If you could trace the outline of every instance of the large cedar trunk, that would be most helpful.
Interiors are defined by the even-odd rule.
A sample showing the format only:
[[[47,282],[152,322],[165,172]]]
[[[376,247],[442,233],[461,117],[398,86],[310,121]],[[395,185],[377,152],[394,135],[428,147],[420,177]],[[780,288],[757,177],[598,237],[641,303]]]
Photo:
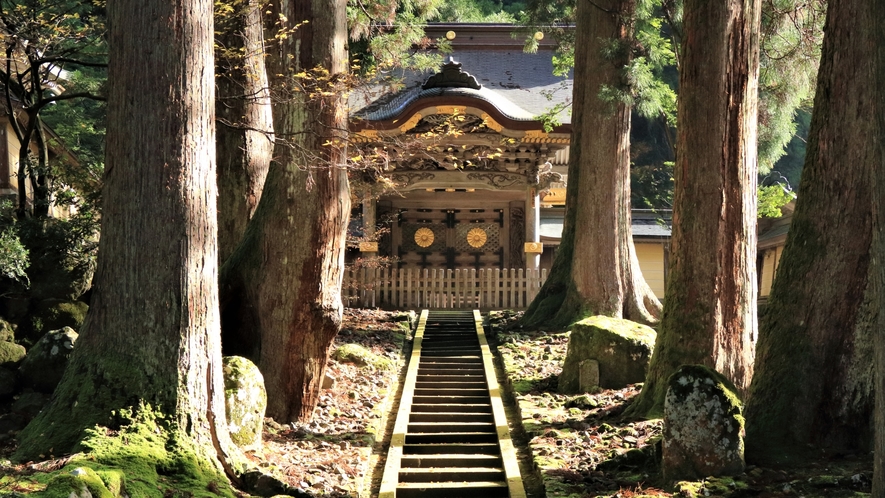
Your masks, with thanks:
[[[568,181],[566,214],[562,240],[549,278],[528,310],[524,322],[529,325],[564,326],[589,315],[604,315],[626,318],[645,323],[655,322],[662,307],[641,274],[632,239],[631,226],[629,165],[630,105],[602,100],[600,93],[604,86],[623,88],[625,84],[623,70],[630,61],[635,0],[609,0],[601,2],[578,2],[573,129]],[[603,53],[612,42],[620,43],[619,56],[612,57]]]
[[[259,206],[242,242],[222,270],[225,347],[255,359],[264,376],[268,393],[267,415],[281,422],[310,419],[316,406],[331,344],[339,329],[342,312],[341,291],[345,235],[350,208],[350,197],[344,162],[343,135],[348,114],[340,91],[329,91],[347,71],[345,47],[346,35],[345,2],[341,0],[314,0],[302,2],[273,2],[269,7],[269,18],[279,23],[273,29],[291,30],[295,24],[308,21],[278,40],[268,60],[275,100],[274,117],[277,144]],[[311,75],[306,79],[295,76],[302,72]]]
[[[223,395],[217,285],[212,28],[212,2],[208,0],[118,0],[108,4],[110,35],[109,108],[102,230],[92,303],[68,367],[49,405],[20,435],[19,458],[33,458],[43,454],[62,454],[76,450],[84,430],[97,424],[115,425],[114,412],[144,402],[168,415],[171,426],[205,458],[212,460],[229,445]]]
[[[761,321],[756,368],[746,411],[748,459],[771,460],[787,454],[806,451],[808,443],[834,449],[869,449],[874,401],[873,322],[878,310],[867,297],[872,231],[871,167],[875,163],[875,151],[869,144],[877,132],[872,96],[881,91],[872,82],[872,32],[863,20],[870,18],[863,2],[832,0],[828,5],[824,42],[805,163],[795,212],[766,312]]]
[[[877,147],[872,170],[873,227],[874,231],[872,246],[873,262],[872,282],[874,291],[871,301],[874,308],[880,310],[885,309],[885,263],[881,260],[885,252],[885,130],[885,93],[878,91],[872,97],[874,113],[877,118],[876,136],[867,143]],[[875,344],[876,365],[875,410],[874,423],[875,431],[875,457],[872,496],[885,496],[885,313],[877,313]],[[885,30],[882,25],[885,20],[885,2],[874,2],[871,14],[865,19],[873,22],[875,37],[873,45],[875,49],[873,56],[875,75],[875,83],[873,88],[885,88]]]
[[[730,379],[743,393],[748,388],[752,374],[753,348],[756,332],[756,126],[760,3],[756,0],[732,0],[721,2],[686,0],[684,7],[684,30],[679,87],[677,153],[675,172],[674,216],[665,309],[645,385],[630,411],[635,415],[653,416],[662,413],[667,378],[682,364],[703,364],[715,369]]]
[[[232,3],[233,11],[216,16],[217,44],[216,48],[217,72],[216,115],[218,124],[216,142],[219,199],[218,204],[218,251],[220,264],[227,259],[240,242],[248,222],[253,215],[260,199],[273,149],[273,126],[267,73],[265,67],[265,51],[260,0],[239,0]]]

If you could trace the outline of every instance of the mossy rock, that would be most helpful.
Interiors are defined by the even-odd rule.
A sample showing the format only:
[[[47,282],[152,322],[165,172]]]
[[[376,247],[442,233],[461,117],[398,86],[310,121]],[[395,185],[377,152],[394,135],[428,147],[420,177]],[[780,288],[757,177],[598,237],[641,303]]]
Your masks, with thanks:
[[[235,444],[244,449],[253,449],[259,447],[261,443],[264,416],[267,404],[267,397],[263,377],[257,367],[252,362],[245,358],[237,356],[223,357],[223,372],[225,391],[225,402],[228,425],[231,438]]]
[[[96,471],[90,468],[81,466],[54,476],[49,482],[45,490],[36,495],[41,498],[118,498],[119,492],[115,494],[110,491]]]
[[[27,351],[25,347],[14,343],[15,342],[8,342],[4,341],[0,343],[0,367],[15,368],[25,359]]]
[[[740,475],[744,470],[744,419],[742,415],[742,404],[732,383],[722,375],[714,370],[702,365],[683,365],[668,379],[664,410],[663,454],[662,469],[665,480],[696,480],[711,476],[729,476]]]
[[[15,337],[14,330],[13,326],[8,322],[6,320],[0,319],[0,342],[14,342]]]
[[[582,363],[588,360],[595,360],[598,364],[598,386],[607,389],[619,389],[631,384],[644,381],[654,344],[656,333],[652,328],[632,321],[604,316],[594,316],[575,323],[569,339],[567,354],[558,383],[559,392],[565,394],[579,394],[590,389],[586,378],[582,383],[581,372]]]
[[[31,311],[26,328],[23,332],[30,339],[36,339],[48,331],[62,329],[66,326],[78,331],[82,325],[89,306],[82,302],[51,299],[39,302]]]
[[[335,360],[345,363],[353,363],[360,366],[372,368],[378,370],[385,370],[393,367],[393,362],[389,359],[374,353],[368,349],[358,344],[343,344],[336,349],[332,356]]]
[[[68,359],[78,337],[77,333],[69,327],[64,327],[63,329],[51,331],[38,340],[28,353],[21,365],[19,372],[25,385],[41,392],[52,393],[60,381],[63,373],[68,363]]]

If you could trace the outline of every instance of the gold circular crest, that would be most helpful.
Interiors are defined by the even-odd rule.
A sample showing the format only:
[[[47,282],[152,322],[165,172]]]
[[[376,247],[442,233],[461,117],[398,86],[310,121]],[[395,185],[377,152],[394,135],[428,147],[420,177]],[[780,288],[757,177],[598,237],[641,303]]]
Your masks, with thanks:
[[[474,228],[469,230],[466,236],[468,244],[472,247],[477,248],[484,246],[487,240],[487,235],[485,231],[481,228]]]
[[[434,241],[434,234],[432,230],[426,227],[422,227],[415,231],[414,240],[417,245],[423,248],[429,247]]]

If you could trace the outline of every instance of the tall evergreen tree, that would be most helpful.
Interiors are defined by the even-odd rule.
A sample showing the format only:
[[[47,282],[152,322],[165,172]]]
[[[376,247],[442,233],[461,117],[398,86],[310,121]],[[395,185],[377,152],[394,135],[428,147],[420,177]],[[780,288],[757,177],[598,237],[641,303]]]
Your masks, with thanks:
[[[678,110],[677,151],[671,256],[665,297],[666,303],[646,382],[630,411],[635,415],[656,416],[662,412],[667,379],[681,364],[705,364],[724,374],[741,390],[747,390],[752,374],[753,343],[756,333],[756,224],[756,129],[760,4],[758,0],[732,0],[721,2],[686,0],[684,6]]]
[[[19,458],[33,458],[42,454],[75,452],[86,428],[115,423],[114,412],[144,402],[166,414],[176,438],[170,445],[182,444],[205,461],[214,462],[229,444],[223,395],[217,289],[212,30],[212,2],[208,0],[116,0],[108,4],[110,24],[109,116],[102,234],[92,303],[69,365],[48,407],[20,434]]]
[[[263,373],[268,393],[267,415],[281,421],[310,420],[317,404],[329,350],[340,325],[342,310],[341,291],[345,235],[350,209],[350,201],[343,142],[347,113],[341,87],[348,70],[345,50],[346,34],[345,0],[313,0],[301,2],[273,1],[268,7],[269,29],[277,33],[275,44],[269,48],[268,66],[275,103],[272,112],[277,142],[260,203],[239,247],[223,266],[221,274],[225,347],[254,359]]]
[[[259,202],[273,150],[273,127],[271,105],[265,59],[264,27],[262,23],[262,6],[264,2],[260,0],[236,0],[216,3],[216,83],[217,87],[216,106],[218,129],[216,144],[218,167],[219,209],[219,253],[220,263],[224,262],[236,248]]]
[[[631,107],[627,101],[602,98],[612,87],[624,91],[627,84],[625,72],[631,60],[636,3],[632,0],[613,0],[605,2],[578,2],[575,75],[572,134],[566,213],[562,239],[550,276],[526,313],[525,323],[564,326],[578,319],[593,314],[621,317],[647,323],[657,320],[661,306],[642,276],[632,240],[630,201],[629,147]]]
[[[872,79],[873,34],[867,2],[829,1],[822,54],[807,151],[795,212],[765,315],[761,319],[755,373],[746,410],[747,422],[747,457],[758,460],[779,458],[786,453],[806,452],[809,444],[846,449],[867,448],[871,441],[874,375],[873,349],[876,308],[869,294],[870,250],[872,239],[872,208],[871,168],[880,162],[870,141],[877,134],[874,97],[879,91]]]

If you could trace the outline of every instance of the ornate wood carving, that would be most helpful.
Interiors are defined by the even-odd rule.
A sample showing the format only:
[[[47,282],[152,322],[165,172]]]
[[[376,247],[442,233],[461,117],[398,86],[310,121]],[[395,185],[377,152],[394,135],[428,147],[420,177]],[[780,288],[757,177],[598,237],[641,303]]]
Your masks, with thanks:
[[[470,180],[476,180],[484,182],[493,187],[498,188],[504,188],[519,184],[526,184],[526,180],[525,175],[501,173],[494,173],[478,172],[476,173],[469,173],[466,177]]]
[[[423,172],[398,172],[391,175],[393,182],[400,186],[409,186],[420,181],[432,180],[435,175],[431,173]]]

